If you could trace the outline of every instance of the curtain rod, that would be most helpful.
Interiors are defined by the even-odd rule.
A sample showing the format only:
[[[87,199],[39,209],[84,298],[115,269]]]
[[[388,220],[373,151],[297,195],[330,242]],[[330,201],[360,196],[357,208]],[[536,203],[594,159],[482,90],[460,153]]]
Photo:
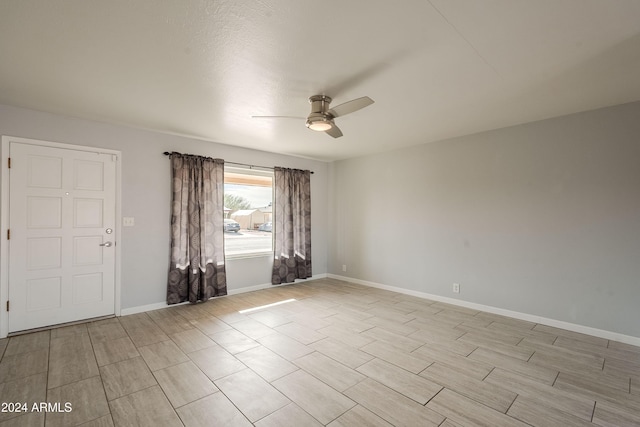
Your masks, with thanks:
[[[234,162],[229,162],[225,161],[226,164],[238,165],[242,166],[246,166],[250,168],[258,168],[274,170],[274,167],[262,166],[249,164]],[[172,154],[181,154],[183,153],[175,152],[169,152],[165,151],[163,154],[166,156],[168,156]],[[311,174],[314,174],[314,171],[310,171]]]

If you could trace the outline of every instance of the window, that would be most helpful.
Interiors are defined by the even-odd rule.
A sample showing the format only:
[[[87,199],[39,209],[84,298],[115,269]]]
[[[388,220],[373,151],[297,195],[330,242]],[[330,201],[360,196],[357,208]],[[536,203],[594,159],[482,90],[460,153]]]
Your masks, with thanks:
[[[225,253],[227,257],[267,254],[273,251],[272,225],[273,183],[273,172],[225,166],[224,179],[224,205]]]

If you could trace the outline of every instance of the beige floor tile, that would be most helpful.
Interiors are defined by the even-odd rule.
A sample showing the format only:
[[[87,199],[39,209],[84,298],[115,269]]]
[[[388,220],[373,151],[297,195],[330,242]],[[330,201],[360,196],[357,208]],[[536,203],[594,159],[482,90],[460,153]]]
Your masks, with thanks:
[[[9,339],[7,338],[2,338],[4,339],[0,339],[0,360],[1,360],[4,353],[8,344]]]
[[[561,371],[555,383],[554,387],[560,390],[582,396],[599,402],[615,404],[632,411],[640,413],[640,399],[635,395],[608,387],[596,381],[574,374],[567,374]]]
[[[83,323],[79,324],[62,327],[56,328],[51,330],[51,339],[61,338],[69,336],[73,336],[84,335],[88,334],[88,323]]]
[[[294,403],[292,403],[269,415],[255,423],[255,427],[321,427],[322,425],[314,418]]]
[[[527,362],[485,348],[479,347],[467,357],[467,358],[479,361],[491,366],[499,367],[508,371],[514,372],[531,377],[545,384],[552,385],[557,377],[558,371],[540,366],[527,363]]]
[[[340,326],[335,325],[331,325],[331,326],[319,329],[318,332],[350,346],[355,348],[359,348],[368,344],[374,341],[376,339],[354,332],[350,331]]]
[[[393,308],[389,305],[387,301],[379,302],[379,301],[371,304],[371,308],[368,309],[367,312],[377,318],[386,320],[397,323],[405,323],[412,320],[416,317],[406,312],[411,312],[415,310],[407,310],[399,308]]]
[[[603,402],[596,402],[593,418],[593,423],[600,426],[610,427],[631,426],[640,426],[640,412],[631,410],[613,403]]]
[[[170,335],[174,334],[188,330],[193,329],[193,325],[190,324],[189,321],[181,316],[175,315],[166,317],[152,318],[157,327],[159,327],[165,334]]]
[[[0,421],[0,427],[41,427],[45,425],[45,413],[41,412],[30,412],[4,421]]]
[[[26,353],[48,348],[50,343],[50,331],[42,331],[9,338],[5,352],[5,356],[12,356],[17,354]]]
[[[513,330],[526,331],[531,331],[535,327],[536,323],[532,322],[508,317],[492,313],[481,312],[473,316],[477,319],[487,320],[491,322],[491,324],[487,326],[488,328],[495,327],[499,329],[503,326]]]
[[[273,312],[269,310],[262,310],[248,315],[249,318],[256,320],[269,327],[272,328],[291,322],[291,320],[286,316]]]
[[[626,355],[625,352],[620,352],[608,349],[607,342],[592,343],[563,336],[559,336],[552,344],[555,346],[596,355],[605,357],[609,354],[621,354],[623,359]]]
[[[466,334],[460,338],[467,336],[472,336],[482,342],[486,341],[505,344],[515,346],[525,337],[520,332],[516,332],[509,330],[489,329],[484,326],[479,326],[465,322],[455,327],[455,329],[466,331]]]
[[[208,335],[227,330],[231,329],[232,327],[226,323],[212,316],[211,317],[199,318],[198,319],[190,320],[191,324],[205,334]]]
[[[254,372],[249,369],[235,373],[215,381],[216,385],[235,405],[250,421],[254,422],[289,404],[290,400]]]
[[[56,338],[51,341],[51,346],[49,360],[48,388],[54,388],[98,375],[98,367],[89,335],[84,334],[75,336],[71,335],[60,338]]]
[[[518,396],[506,414],[533,426],[538,426],[542,427],[551,426],[576,427],[585,427],[594,426],[591,422],[584,419],[552,407],[548,407],[541,402],[521,396]]]
[[[291,361],[310,353],[314,351],[311,346],[307,346],[287,336],[286,336],[279,333],[260,338],[259,343],[288,360]]]
[[[376,341],[363,347],[360,350],[370,354],[378,358],[386,361],[413,373],[418,374],[432,363],[430,362],[400,350],[393,346],[387,343]]]
[[[94,343],[93,347],[98,366],[102,366],[139,356],[139,354],[135,346],[129,337],[125,337],[107,341],[101,341]]]
[[[555,335],[562,336],[586,342],[604,346],[605,348],[608,344],[608,340],[606,339],[575,332],[549,326],[538,324],[536,324],[533,329]]]
[[[365,427],[393,427],[389,423],[360,405],[357,405],[327,425],[329,427],[350,427],[354,426]]]
[[[5,404],[16,404],[14,403],[26,404],[26,412],[30,412],[34,403],[46,402],[47,380],[47,376],[45,372],[7,382],[0,383],[0,403]],[[5,421],[9,419],[24,415],[22,406],[20,406],[20,412],[8,409],[3,407],[0,413],[0,421]]]
[[[402,395],[371,379],[367,379],[354,386],[344,392],[344,394],[368,410],[374,413],[396,427],[405,426],[411,427],[416,426],[426,427],[440,425],[444,419],[443,416],[424,406],[417,403],[413,400]]]
[[[486,383],[493,384],[523,396],[530,398],[534,398],[548,408],[556,408],[559,410],[570,413],[584,420],[590,420],[593,412],[594,400],[570,393],[562,392],[556,388],[520,374],[497,368],[490,373],[485,380]]]
[[[329,338],[313,343],[310,347],[315,350],[353,369],[354,369],[374,358],[373,356],[363,351],[354,348],[339,341]]]
[[[145,328],[152,328],[157,327],[151,318],[147,313],[139,313],[135,314],[124,316],[118,318],[122,327],[128,332],[130,332],[136,329]]]
[[[464,322],[458,319],[450,319],[445,316],[438,317],[434,314],[425,315],[418,312],[413,312],[417,317],[409,322],[406,323],[407,325],[415,327],[419,329],[426,329],[436,327],[443,329],[449,329],[453,330],[454,327]],[[443,310],[439,310],[439,312]]]
[[[518,335],[524,338],[527,338],[534,341],[551,345],[555,342],[558,337],[554,335],[548,333],[526,328],[522,328],[515,325],[510,324],[506,324],[502,322],[494,322],[486,327],[487,330],[496,331],[510,332],[520,334]]]
[[[47,372],[48,366],[48,361],[49,349],[45,348],[27,353],[23,353],[10,356],[4,356],[0,362],[0,382],[8,382],[13,380],[30,376],[38,373]]]
[[[391,332],[380,327],[376,327],[360,333],[363,335],[378,341],[384,342],[397,348],[402,351],[410,352],[422,346],[424,343],[420,341]]]
[[[214,393],[218,390],[211,380],[204,374],[198,368],[193,362],[190,361],[160,370],[154,372],[156,379],[174,408],[177,408]]]
[[[314,352],[293,361],[294,363],[305,371],[331,387],[341,392],[365,379],[365,376],[358,372],[318,352]]]
[[[261,345],[259,346],[237,354],[234,356],[267,381],[270,382],[294,371],[298,369],[294,364],[288,361],[265,347]]]
[[[205,304],[198,303],[196,304],[189,304],[179,305],[172,308],[171,312],[174,314],[178,314],[188,321],[194,320],[208,315],[209,311],[205,308]]]
[[[439,343],[437,344],[428,344],[423,346],[411,353],[416,357],[422,358],[428,362],[437,362],[442,365],[448,366],[472,378],[480,380],[484,379],[491,371],[494,367],[489,364],[461,356],[448,350],[446,344]]]
[[[255,340],[275,333],[274,329],[273,329],[254,319],[249,317],[246,318],[246,319],[239,322],[233,323],[233,328],[239,331],[250,338]]]
[[[594,425],[640,425],[640,347],[383,290],[331,279],[321,279],[214,299],[201,304],[171,306],[167,309],[75,325],[0,340],[0,400],[50,401],[54,398],[74,400],[73,414],[0,414],[0,426],[53,424],[99,426],[146,424],[181,424],[171,402],[177,407],[184,425],[251,425],[250,419],[258,425],[322,424],[334,416],[329,425],[438,425],[442,427],[523,425],[522,419],[531,425],[583,425],[593,420]],[[289,299],[294,301],[243,315],[237,311]],[[350,409],[322,411],[341,397],[351,402]],[[267,381],[290,387],[287,391],[299,404],[293,402]],[[106,400],[111,402],[110,411],[98,416]],[[323,422],[314,418],[308,411],[317,411]],[[216,383],[225,384],[226,390],[216,391]],[[253,416],[246,417],[233,403]]]
[[[334,325],[338,326],[352,332],[356,333],[360,333],[364,331],[372,328],[376,326],[369,321],[375,317],[371,316],[364,319],[354,315],[348,314],[340,313],[333,316],[325,318],[325,323],[330,323],[322,327],[322,328]]]
[[[442,330],[438,325],[434,325],[427,329],[420,329],[416,332],[409,335],[409,338],[417,340],[430,347],[435,346],[446,348],[447,351],[465,357],[477,348],[477,345],[456,340],[458,337],[464,335],[464,332],[460,331],[456,331],[448,328]]]
[[[186,427],[208,427],[212,426],[237,427],[251,427],[252,425],[248,420],[231,402],[222,392],[217,392],[213,394],[177,409],[178,414]]]
[[[305,313],[293,315],[288,317],[291,322],[305,327],[314,330],[314,331],[331,325],[330,317],[327,316],[323,317],[311,316]]]
[[[474,333],[467,333],[458,339],[459,342],[467,343],[475,346],[484,348],[524,361],[528,361],[534,353],[534,349],[523,347],[519,347],[515,345],[507,344],[497,340],[487,339],[487,338]]]
[[[452,322],[460,322],[460,324],[467,322],[472,322],[476,321],[478,325],[485,326],[491,322],[480,319],[475,319],[473,314],[463,312],[458,309],[461,307],[452,307],[449,309],[444,309],[433,316],[440,320],[446,320]],[[437,303],[432,305],[435,307],[440,303]]]
[[[445,388],[425,406],[461,426],[479,426],[524,427],[529,425],[514,418],[492,409],[474,400],[452,391]]]
[[[572,361],[571,355],[566,354],[562,354],[554,352],[550,352],[546,349],[536,350],[532,357],[529,359],[529,363],[539,366],[564,372],[580,375],[586,372],[597,373],[602,372],[604,361],[604,359],[598,362],[581,363],[584,361],[579,357]]]
[[[619,342],[615,341],[609,341],[608,349],[627,351],[632,352],[638,354],[640,354],[640,347],[638,346],[633,345]]]
[[[509,407],[515,399],[516,393],[510,391],[499,386],[469,377],[454,369],[436,362],[432,365],[423,371],[420,375],[439,385],[475,400],[502,413],[506,412]]]
[[[375,359],[357,368],[357,371],[374,380],[423,405],[425,404],[443,388],[443,387],[426,379],[382,360]]]
[[[109,320],[94,322],[89,324],[88,329],[92,342],[94,343],[107,340],[111,340],[126,337],[127,333],[126,332],[117,319],[107,319]]]
[[[191,353],[188,356],[199,368],[203,372],[213,381],[226,376],[240,371],[246,369],[245,365],[219,345],[211,347]]]
[[[150,387],[157,384],[155,379],[142,357],[137,357],[101,367],[100,372],[106,394],[108,400],[112,400]]]
[[[158,343],[138,348],[140,353],[151,370],[154,371],[178,364],[189,360],[188,356],[178,348],[178,346],[172,341],[163,341]]]
[[[153,327],[145,327],[133,329],[128,331],[129,336],[136,347],[141,347],[161,342],[170,340],[169,336],[164,333],[160,328],[154,325]]]
[[[304,371],[299,370],[271,383],[285,395],[303,409],[323,424],[327,424],[355,405],[353,401]]]
[[[216,343],[201,331],[197,329],[191,329],[170,335],[170,337],[184,353],[189,353],[216,345]]]
[[[222,331],[208,336],[230,353],[233,354],[241,352],[258,346],[259,343],[240,332],[234,329],[230,329],[232,330]]]
[[[109,409],[100,376],[95,376],[84,380],[54,388],[48,390],[47,401],[50,402],[70,403],[72,406],[72,411],[59,413],[51,412],[46,414],[46,425],[51,427],[77,425],[96,419],[109,414]]]
[[[152,386],[152,387],[130,394],[109,402],[109,405],[115,426],[147,426],[151,427],[172,426],[181,426],[183,425],[173,408],[161,390],[159,386]]]
[[[313,329],[300,325],[296,323],[287,323],[287,324],[276,327],[275,330],[298,341],[303,344],[308,345],[312,343],[326,338],[326,336],[313,330]]]
[[[430,317],[428,318],[417,318],[406,324],[417,329],[408,336],[413,337],[418,340],[433,342],[444,341],[452,341],[459,338],[467,332],[455,328],[458,324],[451,324],[443,323],[439,320]]]
[[[82,427],[113,427],[114,425],[111,415],[110,414],[99,418],[80,425]]]
[[[370,325],[379,327],[393,333],[404,336],[407,336],[418,331],[418,328],[404,323],[395,322],[388,319],[383,318],[379,317],[373,317],[366,320],[369,325]]]

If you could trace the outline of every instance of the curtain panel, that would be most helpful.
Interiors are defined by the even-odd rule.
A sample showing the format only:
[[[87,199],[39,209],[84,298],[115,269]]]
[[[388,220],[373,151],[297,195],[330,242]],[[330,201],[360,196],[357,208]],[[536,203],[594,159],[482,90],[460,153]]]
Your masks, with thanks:
[[[273,223],[274,241],[274,258],[272,280],[272,284],[290,283],[299,278],[303,280],[312,276],[311,242],[311,207],[310,184],[310,171],[306,171],[276,167],[274,173],[275,202]]]
[[[224,160],[205,157],[171,153],[172,178],[171,250],[167,292],[167,303],[172,304],[188,301],[192,303],[227,294],[225,264],[223,227],[224,169]]]

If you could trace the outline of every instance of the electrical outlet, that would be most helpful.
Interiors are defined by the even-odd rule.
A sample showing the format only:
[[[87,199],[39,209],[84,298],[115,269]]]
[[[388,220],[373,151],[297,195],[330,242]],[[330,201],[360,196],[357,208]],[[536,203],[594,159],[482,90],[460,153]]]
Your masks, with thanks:
[[[460,285],[457,283],[453,283],[452,289],[454,293],[460,293]]]
[[[342,265],[342,271],[345,272],[347,271],[347,267],[346,265]]]

